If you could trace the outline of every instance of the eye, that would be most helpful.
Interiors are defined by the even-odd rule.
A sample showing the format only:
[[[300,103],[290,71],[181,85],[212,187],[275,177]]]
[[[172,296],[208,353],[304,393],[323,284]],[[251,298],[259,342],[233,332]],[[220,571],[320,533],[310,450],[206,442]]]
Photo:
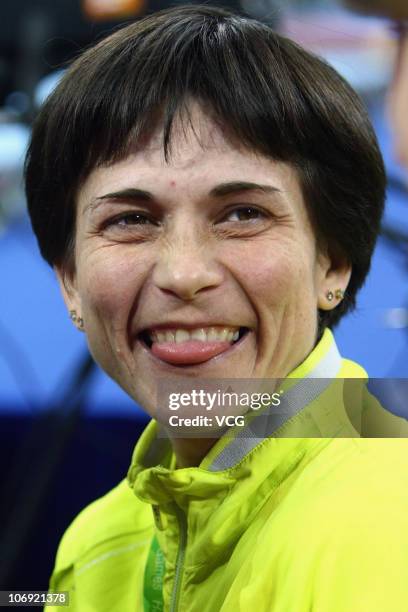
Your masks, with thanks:
[[[124,213],[106,221],[105,227],[113,227],[126,228],[136,226],[140,226],[149,224],[158,225],[155,223],[148,217],[145,214],[137,212],[127,212],[129,213]]]
[[[242,222],[255,221],[259,219],[266,219],[266,214],[260,210],[256,208],[248,206],[241,206],[230,211],[223,219],[223,221],[237,221]]]

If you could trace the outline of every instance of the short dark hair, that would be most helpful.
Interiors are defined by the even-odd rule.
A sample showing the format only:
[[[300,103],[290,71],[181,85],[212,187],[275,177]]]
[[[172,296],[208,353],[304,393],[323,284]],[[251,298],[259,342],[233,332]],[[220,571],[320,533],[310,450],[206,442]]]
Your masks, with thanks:
[[[139,145],[159,119],[164,122],[164,152],[168,160],[173,120],[193,98],[206,108],[231,136],[250,149],[276,160],[290,163],[297,171],[308,211],[318,238],[347,257],[352,265],[352,274],[345,298],[335,310],[321,313],[321,327],[332,326],[355,304],[356,294],[366,278],[380,225],[385,195],[385,171],[376,138],[363,105],[358,96],[339,74],[326,63],[260,22],[213,7],[192,5],[158,12],[117,31],[77,58],[42,108],[35,122],[26,162],[26,189],[29,213],[42,255],[51,265],[68,266],[73,259],[76,196],[79,188],[92,169],[124,158],[131,147]]]

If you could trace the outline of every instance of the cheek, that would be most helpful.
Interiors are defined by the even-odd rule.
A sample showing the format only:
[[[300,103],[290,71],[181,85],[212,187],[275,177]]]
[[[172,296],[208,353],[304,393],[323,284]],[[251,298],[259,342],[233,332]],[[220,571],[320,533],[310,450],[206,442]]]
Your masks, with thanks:
[[[120,257],[118,252],[103,253],[99,250],[89,255],[86,260],[82,260],[77,267],[78,273],[78,284],[89,349],[95,360],[106,373],[120,384],[122,380],[126,352],[129,318],[142,285],[146,267],[138,258],[133,257],[131,252],[124,253]]]
[[[305,285],[310,287],[314,283],[312,278],[311,259],[308,247],[299,248],[300,243],[296,244],[292,241],[281,244],[274,241],[264,244],[261,248],[253,249],[247,249],[244,258],[242,253],[236,257],[235,262],[245,262],[245,266],[235,264],[236,276],[246,291],[261,307],[263,303],[266,307],[276,306],[282,307],[291,302],[297,300]]]
[[[106,326],[120,327],[126,324],[127,318],[142,283],[143,274],[146,267],[142,262],[141,258],[135,259],[130,252],[120,254],[116,253],[98,254],[88,258],[86,265],[79,268],[78,283],[84,315],[87,319],[91,318],[95,324],[95,317],[102,319]]]

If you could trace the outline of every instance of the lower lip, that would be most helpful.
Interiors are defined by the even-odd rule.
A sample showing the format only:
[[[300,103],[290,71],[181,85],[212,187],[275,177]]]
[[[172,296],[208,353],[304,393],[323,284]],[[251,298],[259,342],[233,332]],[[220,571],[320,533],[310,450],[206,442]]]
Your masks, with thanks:
[[[191,340],[177,344],[172,342],[154,343],[150,350],[154,356],[167,363],[175,365],[193,365],[205,362],[229,350],[235,344],[225,341],[204,342]]]

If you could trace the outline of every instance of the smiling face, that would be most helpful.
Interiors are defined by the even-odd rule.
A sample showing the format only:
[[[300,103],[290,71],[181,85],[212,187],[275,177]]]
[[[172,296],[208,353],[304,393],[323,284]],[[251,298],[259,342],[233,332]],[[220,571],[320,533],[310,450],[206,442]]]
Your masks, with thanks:
[[[329,309],[337,305],[326,298],[327,291],[346,287],[350,276],[349,266],[319,252],[295,171],[288,164],[278,163],[232,144],[209,118],[196,109],[193,115],[194,131],[175,123],[170,161],[164,159],[160,130],[156,131],[143,149],[108,167],[99,167],[91,173],[78,194],[75,258],[75,273],[69,274],[57,270],[68,308],[76,310],[83,318],[91,352],[103,369],[151,415],[155,416],[156,386],[159,378],[195,377],[210,378],[272,378],[286,376],[311,352],[317,339],[317,307]]]

